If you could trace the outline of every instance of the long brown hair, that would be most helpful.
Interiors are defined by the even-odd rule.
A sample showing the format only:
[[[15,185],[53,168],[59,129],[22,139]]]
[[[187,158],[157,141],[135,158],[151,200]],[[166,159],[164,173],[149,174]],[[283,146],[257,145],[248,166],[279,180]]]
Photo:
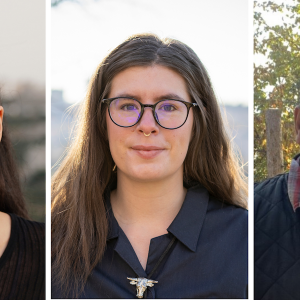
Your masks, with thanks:
[[[6,123],[3,123],[3,127],[2,138],[0,142],[0,211],[7,213],[13,213],[24,218],[28,219],[28,213],[26,207],[25,200],[22,193],[19,177],[19,172],[15,163],[14,154],[8,134]]]
[[[188,186],[198,183],[202,184],[212,195],[225,202],[246,208],[247,187],[240,167],[235,159],[224,129],[218,104],[208,75],[203,65],[193,50],[186,45],[176,40],[167,38],[162,40],[152,34],[133,35],[117,47],[100,63],[90,82],[86,99],[82,104],[75,138],[64,160],[53,177],[52,192],[52,274],[54,284],[58,284],[67,295],[71,290],[75,292],[74,297],[82,291],[89,275],[96,265],[102,258],[105,248],[108,229],[104,199],[104,194],[110,183],[114,180],[116,175],[112,171],[114,164],[109,148],[106,126],[106,107],[99,101],[108,96],[112,80],[116,74],[129,67],[159,65],[169,68],[177,72],[185,79],[192,101],[198,103],[198,113],[194,113],[193,135],[184,164],[184,183]]]

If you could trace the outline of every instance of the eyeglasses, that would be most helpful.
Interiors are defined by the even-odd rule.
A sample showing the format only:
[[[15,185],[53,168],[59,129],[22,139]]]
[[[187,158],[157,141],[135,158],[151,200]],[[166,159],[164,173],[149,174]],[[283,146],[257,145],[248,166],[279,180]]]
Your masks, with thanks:
[[[176,129],[182,126],[187,120],[190,108],[199,105],[196,103],[192,103],[179,100],[167,99],[161,100],[154,104],[143,104],[137,100],[133,98],[127,97],[114,97],[116,98],[103,99],[102,102],[108,104],[109,115],[112,121],[117,125],[121,127],[131,127],[138,123],[142,117],[146,107],[152,108],[153,117],[160,126],[166,129]]]

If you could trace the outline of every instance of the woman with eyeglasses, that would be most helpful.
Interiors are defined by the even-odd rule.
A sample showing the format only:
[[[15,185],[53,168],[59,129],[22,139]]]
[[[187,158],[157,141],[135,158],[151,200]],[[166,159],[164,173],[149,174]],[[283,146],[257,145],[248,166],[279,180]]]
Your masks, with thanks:
[[[19,179],[19,173],[14,160],[12,150],[7,131],[6,124],[3,124],[4,109],[0,105],[0,299],[5,300],[12,299],[16,300],[20,299],[29,300],[40,300],[45,299],[45,228],[44,224],[29,220],[24,198],[21,189]]]
[[[113,50],[99,65],[90,83],[87,96],[81,107],[76,136],[68,153],[53,178],[52,193],[52,298],[247,298],[247,188],[241,171],[235,159],[223,126],[219,108],[207,73],[203,65],[191,48],[176,40],[159,38],[151,33],[132,36]]]

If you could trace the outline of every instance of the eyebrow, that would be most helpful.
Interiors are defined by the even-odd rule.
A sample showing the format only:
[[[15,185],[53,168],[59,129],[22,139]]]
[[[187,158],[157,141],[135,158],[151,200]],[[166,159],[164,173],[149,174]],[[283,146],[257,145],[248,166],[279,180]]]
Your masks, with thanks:
[[[184,101],[188,101],[188,99],[184,99],[178,95],[174,93],[168,93],[155,98],[156,101],[158,101],[166,99],[180,100]],[[127,97],[136,99],[140,101],[141,99],[133,94],[123,93],[120,94],[115,97]]]

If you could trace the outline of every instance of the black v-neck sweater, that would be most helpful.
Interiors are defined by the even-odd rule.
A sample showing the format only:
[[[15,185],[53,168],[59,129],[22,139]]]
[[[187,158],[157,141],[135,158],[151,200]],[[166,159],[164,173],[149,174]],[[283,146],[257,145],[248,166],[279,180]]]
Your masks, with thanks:
[[[7,246],[3,254],[0,258],[0,299],[6,300],[10,299],[35,300],[45,299],[45,224],[27,220],[10,213],[11,221],[11,235]]]

